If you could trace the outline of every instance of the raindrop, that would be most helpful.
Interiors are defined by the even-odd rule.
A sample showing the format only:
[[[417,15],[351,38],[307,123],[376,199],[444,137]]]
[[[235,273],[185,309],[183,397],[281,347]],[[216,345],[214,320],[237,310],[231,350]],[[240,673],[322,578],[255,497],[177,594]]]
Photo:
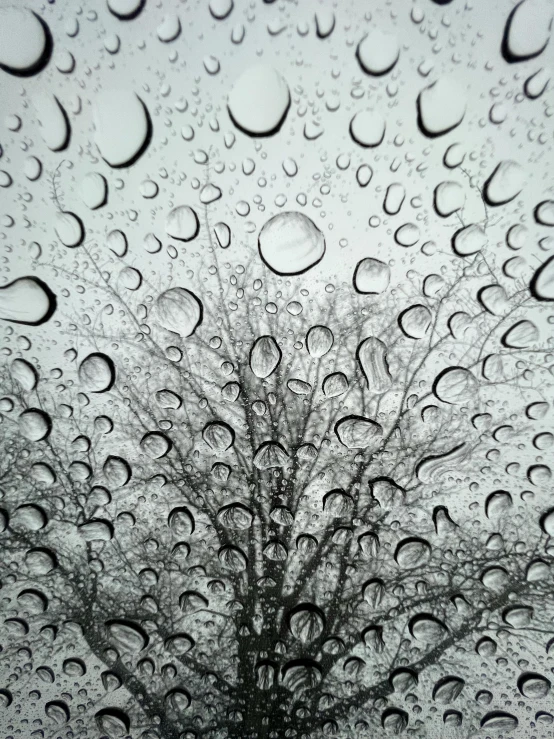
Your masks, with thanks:
[[[446,181],[439,184],[436,188],[434,194],[434,203],[437,213],[442,217],[447,217],[463,208],[465,201],[465,194],[463,188],[458,182]]]
[[[195,643],[192,637],[185,633],[178,633],[173,635],[166,640],[165,645],[174,655],[182,655],[187,653],[194,647]]]
[[[353,281],[356,291],[363,294],[380,294],[386,290],[390,281],[390,267],[385,263],[377,259],[371,258],[363,258],[357,265],[354,274]]]
[[[304,644],[308,644],[321,636],[325,625],[325,619],[322,611],[313,604],[306,603],[302,603],[292,610],[288,618],[289,629],[294,637]]]
[[[488,732],[510,732],[517,728],[518,724],[518,719],[511,714],[500,710],[488,713],[481,719],[480,726]]]
[[[554,256],[552,256],[537,269],[534,274],[529,286],[532,296],[539,301],[554,301]]]
[[[58,99],[51,93],[45,91],[39,93],[33,98],[33,102],[40,128],[41,135],[46,145],[51,151],[58,152],[66,149],[69,144],[71,133],[69,119],[65,110]]]
[[[67,723],[70,718],[70,712],[67,704],[63,701],[52,701],[45,704],[45,714],[56,724],[60,726]]]
[[[242,530],[248,529],[252,524],[254,516],[250,508],[240,503],[233,503],[223,507],[218,511],[217,518],[222,525],[228,528]]]
[[[457,699],[464,687],[465,681],[459,677],[453,676],[446,676],[435,683],[432,695],[434,700],[443,704],[447,704],[452,702]]]
[[[144,435],[140,443],[141,450],[147,454],[152,459],[159,459],[164,457],[168,454],[172,447],[172,441],[166,436],[159,432],[150,432]]]
[[[306,336],[306,344],[309,354],[314,358],[320,358],[326,355],[332,348],[334,341],[334,337],[332,331],[325,326],[318,326],[320,325],[310,328]]]
[[[430,311],[425,305],[417,304],[406,309],[399,315],[398,320],[399,326],[404,334],[408,337],[414,339],[423,339],[431,326],[432,316]]]
[[[290,93],[286,82],[280,74],[272,67],[265,65],[257,65],[249,68],[239,77],[229,95],[228,100],[228,108],[231,119],[236,126],[245,133],[251,136],[269,136],[278,132],[284,121],[290,105]],[[257,101],[254,106],[251,101]]]
[[[448,630],[445,624],[440,620],[431,614],[427,613],[423,613],[415,616],[409,621],[409,631],[413,638],[430,643],[436,643],[442,640],[446,635]]]
[[[541,518],[541,527],[546,534],[550,536],[554,537],[554,508],[546,512]]]
[[[527,698],[536,699],[543,699],[550,693],[551,687],[551,681],[538,673],[528,672],[524,672],[518,679],[517,686],[520,693]]]
[[[293,275],[300,274],[315,266],[324,257],[326,246],[323,234],[311,219],[301,213],[291,211],[278,214],[265,223],[259,234],[258,245],[261,257],[265,264],[274,272],[281,275]]]
[[[132,91],[128,89],[118,89],[114,90],[103,90],[96,98],[94,105],[95,140],[103,159],[113,168],[128,167],[135,163],[148,147],[152,134],[152,126],[149,112],[142,100]]]
[[[52,422],[50,416],[42,410],[35,408],[29,408],[21,413],[18,420],[19,431],[24,437],[31,441],[40,441],[45,439],[49,436],[52,429]]]
[[[481,289],[478,293],[478,299],[486,310],[493,315],[498,316],[509,310],[509,302],[504,289],[499,285],[490,285]]]
[[[335,15],[332,10],[321,8],[315,12],[316,35],[321,39],[327,38],[333,32],[335,25]]]
[[[289,456],[287,452],[281,444],[269,441],[261,444],[256,453],[253,460],[253,464],[257,469],[264,470],[279,467],[285,467],[289,461]]]
[[[457,469],[460,464],[465,461],[469,453],[468,445],[462,443],[441,454],[426,456],[416,465],[416,475],[421,482],[428,483],[436,482],[453,470]]]
[[[228,17],[233,10],[234,4],[233,0],[210,0],[209,4],[209,8],[210,12],[215,19],[219,20],[223,20]]]
[[[492,518],[500,516],[506,513],[513,505],[512,497],[508,491],[498,490],[491,493],[487,498],[485,504],[485,511],[487,518]]]
[[[99,730],[107,735],[110,739],[122,739],[129,733],[130,725],[130,720],[126,713],[118,708],[105,708],[95,713],[95,719]],[[112,691],[114,688],[114,677],[119,683],[121,679],[112,673],[113,677],[109,677],[109,681],[112,686]],[[124,0],[110,0],[110,5],[118,4],[118,6],[122,4]],[[141,5],[145,0],[141,2],[134,0],[135,5]],[[129,6],[129,0],[125,3]]]
[[[167,693],[165,697],[165,703],[171,713],[179,715],[183,713],[191,704],[191,698],[189,693],[185,690],[181,688],[174,688]]]
[[[85,230],[82,220],[76,214],[66,211],[61,211],[56,214],[54,222],[54,226],[56,234],[59,239],[64,246],[71,248],[78,246],[84,241],[85,235]]]
[[[169,43],[178,38],[181,32],[181,25],[180,20],[177,14],[172,13],[164,16],[161,23],[158,26],[156,30],[157,35],[160,41],[164,43]]]
[[[164,328],[179,335],[184,338],[191,336],[202,322],[203,312],[203,306],[199,299],[190,291],[181,287],[170,288],[159,295],[156,300],[155,307],[156,318],[159,324]]]
[[[351,120],[350,125],[350,133],[354,141],[362,147],[375,147],[380,145],[384,139],[386,124],[384,117],[378,112],[371,110],[364,110],[355,114]]]
[[[460,229],[452,236],[452,247],[455,253],[459,256],[464,257],[472,255],[480,251],[487,246],[488,241],[485,230],[479,224],[471,224]]]
[[[531,99],[535,99],[541,96],[545,91],[550,80],[548,72],[544,69],[540,69],[527,79],[524,86],[524,91],[527,97]]]
[[[383,713],[381,719],[381,723],[384,730],[396,735],[404,732],[408,725],[409,719],[408,715],[404,710],[397,708],[387,708]]]
[[[398,565],[403,568],[415,568],[425,565],[428,561],[431,555],[431,547],[428,541],[416,537],[412,537],[399,542],[396,549],[394,557]]]
[[[335,424],[335,432],[340,442],[349,449],[362,449],[377,445],[381,440],[383,433],[382,427],[376,422],[370,419],[359,416],[352,415],[341,419]]]
[[[103,472],[107,482],[110,487],[118,488],[126,485],[131,478],[132,474],[131,468],[128,462],[121,457],[109,455],[103,466]]]
[[[387,189],[385,199],[383,206],[385,211],[389,215],[396,215],[400,210],[405,198],[405,190],[402,184],[398,183],[392,183]]]
[[[107,182],[103,175],[93,172],[84,176],[81,183],[80,192],[82,202],[91,210],[95,210],[105,205],[107,201],[107,192],[108,194]]]
[[[115,255],[121,258],[126,255],[128,248],[128,243],[126,235],[120,229],[116,229],[109,232],[106,238],[107,245]]]
[[[376,76],[381,76],[391,71],[398,61],[400,50],[399,42],[395,35],[383,31],[377,28],[370,31],[362,40],[358,45],[356,54],[361,67],[368,74]]]
[[[270,376],[277,368],[281,360],[282,354],[281,350],[273,337],[269,336],[262,336],[255,341],[250,353],[250,368],[254,375],[260,379],[264,379]]]
[[[423,133],[429,137],[436,137],[447,133],[457,127],[463,119],[466,111],[466,96],[462,88],[454,79],[447,77],[442,77],[422,91],[418,97],[418,123]]]
[[[501,340],[502,344],[506,347],[516,349],[524,349],[536,343],[539,338],[539,333],[535,324],[527,320],[521,320],[516,323],[506,331]]]
[[[495,592],[502,592],[509,579],[509,576],[506,570],[502,567],[496,566],[492,566],[484,570],[481,575],[481,582],[486,589]]]
[[[407,248],[416,244],[420,237],[420,232],[418,227],[412,223],[406,223],[398,228],[395,233],[395,240],[399,245]]]
[[[113,537],[114,531],[113,526],[109,521],[102,519],[91,519],[78,526],[78,531],[85,541],[91,542],[94,541],[110,541]]]
[[[191,535],[195,529],[195,520],[190,510],[185,506],[173,508],[168,517],[168,525],[175,533],[179,537]]]
[[[25,392],[30,392],[35,389],[39,379],[38,371],[28,362],[22,359],[15,359],[10,366],[10,372],[12,377],[20,386]]]
[[[390,373],[387,357],[387,349],[384,343],[379,339],[375,337],[368,337],[359,344],[356,355],[358,361],[367,381],[367,385],[371,392],[380,394],[389,390],[392,384],[392,377]]]
[[[218,557],[222,567],[227,570],[237,573],[245,570],[248,563],[246,556],[240,548],[230,545],[222,546],[218,553]]]
[[[100,353],[92,353],[85,358],[80,364],[78,372],[79,380],[81,384],[87,392],[100,393],[107,391],[112,387],[115,381],[115,367],[111,358],[104,354]]]
[[[511,201],[520,193],[523,186],[523,169],[518,163],[511,160],[507,160],[499,163],[485,183],[483,194],[488,205],[497,206],[505,204]]]
[[[521,0],[509,14],[504,31],[501,50],[504,58],[508,63],[522,62],[537,57],[547,46],[550,36],[550,27],[552,16],[552,10],[548,0]]]
[[[121,649],[127,652],[134,653],[140,652],[148,646],[149,641],[149,637],[142,627],[132,621],[126,620],[113,619],[106,622],[106,626],[108,630],[111,640]]]
[[[211,422],[206,425],[202,432],[202,437],[211,449],[217,452],[223,452],[227,450],[234,444],[235,434],[231,427],[224,423],[220,422]]]
[[[383,581],[379,578],[374,578],[374,579],[367,581],[362,588],[362,596],[367,603],[374,608],[380,605],[385,594],[385,586]]]
[[[337,373],[332,373],[325,378],[322,384],[322,390],[326,397],[330,398],[337,397],[345,393],[348,389],[349,385],[347,377],[343,373],[339,372]]]
[[[451,404],[460,404],[469,401],[476,396],[478,389],[478,383],[476,379],[470,371],[463,367],[449,367],[439,373],[436,377],[433,384],[433,392],[437,398],[443,402]]]
[[[282,668],[281,681],[283,687],[296,694],[315,688],[322,681],[322,672],[318,663],[310,659],[298,659],[286,663]]]
[[[367,164],[363,164],[357,169],[356,173],[356,177],[358,184],[362,187],[366,187],[371,180],[373,175],[373,171],[371,167]]]
[[[166,219],[165,230],[167,234],[173,238],[187,242],[193,239],[198,235],[199,229],[199,221],[196,213],[190,206],[182,205],[174,208],[170,211]]]
[[[52,39],[50,31],[46,24],[39,16],[28,8],[12,6],[3,7],[0,11],[0,69],[17,76],[25,77],[37,74],[46,66],[50,58],[52,50]]]

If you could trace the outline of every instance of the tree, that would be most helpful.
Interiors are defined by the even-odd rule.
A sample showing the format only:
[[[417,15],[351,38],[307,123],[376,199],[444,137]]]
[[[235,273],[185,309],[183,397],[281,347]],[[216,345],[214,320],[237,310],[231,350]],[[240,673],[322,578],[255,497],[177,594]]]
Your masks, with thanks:
[[[204,241],[204,263],[185,283],[148,287],[148,297],[127,290],[130,266],[116,276],[93,245],[82,246],[96,277],[89,286],[97,309],[74,324],[74,348],[49,376],[22,358],[4,366],[6,397],[1,401],[4,636],[4,713],[8,730],[27,699],[41,718],[28,721],[35,736],[234,737],[353,736],[450,730],[472,736],[478,729],[510,736],[531,710],[537,722],[547,722],[554,611],[551,568],[554,513],[544,493],[552,477],[548,466],[534,457],[553,440],[541,423],[548,406],[543,390],[549,356],[526,312],[535,303],[525,284],[505,293],[489,255],[455,257],[450,273],[417,275],[395,288],[387,263],[368,258],[358,264],[351,284],[309,285],[305,279],[279,277],[256,257],[247,266],[223,264],[206,206],[200,236]]]

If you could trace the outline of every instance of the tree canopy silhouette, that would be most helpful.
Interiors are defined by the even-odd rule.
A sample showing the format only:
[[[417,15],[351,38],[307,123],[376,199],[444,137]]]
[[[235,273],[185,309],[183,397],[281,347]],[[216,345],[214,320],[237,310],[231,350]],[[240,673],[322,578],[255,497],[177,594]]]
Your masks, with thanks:
[[[356,736],[367,732],[420,733],[425,722],[437,720],[448,729],[513,732],[518,724],[517,711],[489,690],[495,683],[546,710],[554,612],[548,536],[554,533],[554,513],[538,494],[552,479],[547,464],[528,464],[526,490],[520,490],[520,462],[498,467],[507,447],[523,460],[522,444],[548,408],[541,395],[540,347],[522,324],[531,297],[524,287],[502,296],[490,282],[495,268],[480,255],[465,260],[449,275],[433,275],[396,287],[383,280],[386,265],[361,262],[352,283],[308,287],[264,269],[256,259],[246,267],[220,263],[205,208],[207,261],[185,284],[150,288],[151,300],[134,303],[112,279],[99,279],[94,288],[104,296],[94,321],[81,323],[64,367],[45,374],[25,359],[15,359],[4,367],[6,396],[2,400],[2,573],[6,639],[0,658],[13,675],[2,694],[6,707],[39,678],[45,683],[44,736],[69,728],[79,736],[206,737]],[[519,397],[522,418],[515,415],[507,395]],[[548,431],[533,436],[537,450],[547,443]],[[38,706],[42,690],[28,693]]]

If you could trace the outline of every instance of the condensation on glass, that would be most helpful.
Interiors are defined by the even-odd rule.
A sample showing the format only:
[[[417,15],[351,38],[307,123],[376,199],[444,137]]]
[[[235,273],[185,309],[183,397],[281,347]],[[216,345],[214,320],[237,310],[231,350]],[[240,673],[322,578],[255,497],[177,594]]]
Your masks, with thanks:
[[[553,45],[551,0],[390,0],[329,2],[277,0],[92,0],[39,3],[6,0],[0,9],[1,377],[0,408],[0,735],[7,738],[260,739],[335,737],[547,738],[554,736],[554,499],[552,495],[554,324]]]

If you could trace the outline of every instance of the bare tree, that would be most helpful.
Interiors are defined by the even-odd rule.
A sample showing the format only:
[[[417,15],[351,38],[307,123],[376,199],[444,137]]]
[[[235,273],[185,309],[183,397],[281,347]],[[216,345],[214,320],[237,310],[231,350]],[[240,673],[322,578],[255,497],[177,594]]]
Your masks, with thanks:
[[[29,701],[41,711],[40,727],[29,720],[30,734],[39,736],[234,737],[356,736],[405,731],[417,736],[446,727],[469,737],[479,728],[511,735],[528,709],[547,718],[548,652],[554,636],[551,563],[554,516],[543,495],[552,475],[547,464],[530,460],[527,439],[540,451],[550,434],[535,431],[549,405],[542,393],[548,354],[526,312],[533,300],[524,284],[507,294],[497,282],[494,263],[480,254],[458,260],[450,274],[416,275],[398,287],[388,284],[386,264],[369,258],[358,265],[353,284],[310,285],[304,278],[279,278],[255,259],[245,267],[223,263],[206,207],[204,214],[205,261],[186,284],[148,285],[149,300],[124,289],[90,245],[83,247],[97,277],[90,287],[99,298],[97,314],[79,322],[66,366],[46,374],[20,358],[5,365],[2,410],[2,537],[4,716]]]

